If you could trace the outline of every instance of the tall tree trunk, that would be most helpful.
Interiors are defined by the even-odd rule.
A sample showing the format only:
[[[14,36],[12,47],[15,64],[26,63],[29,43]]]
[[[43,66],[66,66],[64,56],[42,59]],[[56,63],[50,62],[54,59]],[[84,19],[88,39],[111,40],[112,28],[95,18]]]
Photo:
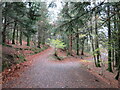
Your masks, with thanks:
[[[115,41],[115,45],[118,45],[118,36],[117,38],[118,34],[117,31],[118,33],[117,24],[119,24],[115,21],[117,21],[117,15],[114,15],[114,26],[115,36],[114,37]],[[115,46],[115,66],[118,66],[118,47]],[[117,12],[116,7],[114,7],[114,12]]]
[[[14,24],[13,33],[12,40],[12,44],[15,44],[15,35],[17,23],[15,20]]]
[[[6,44],[6,34],[7,22],[7,17],[8,16],[4,15],[4,21],[2,34],[2,40],[3,44]],[[8,6],[8,2],[6,2],[5,5],[6,8]]]
[[[27,46],[30,46],[30,36],[27,36]]]
[[[95,50],[93,41],[93,37],[91,37],[91,41],[93,54],[95,65],[97,68],[97,63],[95,53],[94,55]]]
[[[18,44],[19,32],[18,28],[17,26],[17,31],[16,42]]]
[[[110,6],[108,4],[108,71],[111,72],[112,72],[112,66],[111,53],[111,33],[110,20]]]
[[[43,29],[43,33],[42,42],[43,46],[45,44],[45,40],[46,34],[45,36],[45,31]]]
[[[94,61],[96,67],[97,67],[97,63],[95,54],[93,53],[95,53],[95,49],[94,45],[93,36],[91,34],[93,33],[93,29],[92,24],[93,26],[92,22],[93,22],[91,17],[90,26],[91,24],[90,33],[89,31],[90,38],[92,49]]]
[[[69,41],[70,45],[69,43],[70,48],[69,46],[69,52],[71,56],[72,54],[72,33],[71,33],[69,38],[70,42]]]
[[[112,46],[112,59],[113,65],[112,66],[114,70],[115,62],[115,45],[113,41]]]
[[[96,55],[97,61],[97,67],[100,67],[100,54],[99,47],[98,36],[97,23],[97,13],[95,11],[95,33],[96,37],[94,38],[96,38],[95,45],[96,54],[98,55]],[[97,10],[96,9],[96,11],[97,11]]]
[[[20,45],[22,45],[22,41],[23,33],[22,28],[20,28],[20,38],[19,39]]]
[[[114,31],[112,33],[112,37],[114,41],[113,40],[112,47],[112,56],[113,66],[113,70],[116,65],[115,60],[116,62],[116,40],[117,42],[116,33],[117,30],[116,25],[116,16],[115,14],[113,20],[114,18]],[[116,12],[116,8],[115,7],[113,8],[114,12]]]
[[[82,41],[82,46],[81,55],[84,55],[84,46],[85,38],[83,38]]]
[[[7,23],[7,19],[5,15],[4,20],[3,28],[2,35],[2,41],[4,45],[6,42],[6,33]]]
[[[0,34],[2,34],[2,30],[1,32],[2,28],[2,18],[0,18]],[[2,13],[2,2],[0,2],[0,13]],[[0,44],[2,44],[2,35],[0,35]],[[2,17],[2,14],[0,14],[0,17]],[[1,47],[0,50],[2,50]],[[0,61],[2,61],[1,59]]]
[[[79,55],[79,36],[78,27],[77,30],[77,35],[76,39],[77,47],[77,53],[75,54]]]
[[[117,69],[118,67],[118,72],[115,78],[118,80],[119,80],[120,80],[119,75],[120,77],[120,23],[118,23],[117,28],[118,26],[118,46],[117,44],[118,48],[118,57],[119,55],[118,62],[118,66]],[[120,8],[118,5],[117,7],[117,13],[118,19],[120,22],[120,15],[119,10],[120,12],[119,8]],[[120,87],[120,86],[119,85],[119,87]],[[120,82],[120,81],[119,81],[119,82]]]
[[[41,31],[39,29],[38,32],[38,43],[37,47],[40,48],[41,40],[41,34],[40,36]]]

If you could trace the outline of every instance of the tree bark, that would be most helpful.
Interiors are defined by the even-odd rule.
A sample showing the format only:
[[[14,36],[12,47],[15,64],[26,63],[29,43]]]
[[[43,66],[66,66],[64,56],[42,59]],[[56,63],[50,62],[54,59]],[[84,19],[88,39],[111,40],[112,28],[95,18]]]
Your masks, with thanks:
[[[19,31],[17,26],[17,31],[16,42],[18,44],[19,35]]]
[[[20,33],[20,37],[19,40],[21,46],[22,44],[22,42],[23,32],[21,27],[20,30],[21,28]]]
[[[7,19],[5,15],[4,20],[4,24],[3,25],[5,26],[3,26],[2,39],[3,44],[6,44],[6,32],[7,24],[6,26],[7,22]]]
[[[119,55],[118,62],[118,66],[117,69],[118,67],[118,72],[115,78],[118,80],[120,80],[119,78],[120,74],[120,24],[119,22],[117,26],[118,28],[118,46],[117,44],[118,48],[118,57]],[[117,12],[118,20],[120,20],[120,19],[119,6],[117,6]]]
[[[40,48],[41,41],[41,37],[40,33],[41,33],[39,29],[38,32],[38,43],[37,47]]]
[[[27,46],[30,46],[30,36],[27,36]]]
[[[97,63],[95,53],[94,55],[95,51],[94,43],[93,36],[90,34],[93,34],[93,26],[91,25],[93,25],[92,21],[93,23],[92,19],[92,17],[90,23],[91,26],[89,34],[91,43],[93,55],[95,65],[97,68]]]
[[[15,20],[14,24],[13,33],[12,40],[12,44],[15,44],[15,35],[17,23]]]
[[[84,55],[84,46],[85,38],[83,38],[82,41],[82,46],[81,55]]]
[[[69,52],[71,56],[72,54],[72,34],[71,32],[69,39],[70,40],[69,44],[70,48],[69,46]]]
[[[110,6],[108,4],[108,14],[107,12],[108,16],[108,71],[111,72],[112,72],[112,66],[111,53],[111,33],[110,20]]]
[[[96,53],[97,55],[96,54],[97,62],[97,67],[100,67],[100,54],[99,47],[98,36],[97,23],[97,13],[95,11],[95,33],[96,37],[94,38],[96,38],[95,45]],[[96,11],[97,11],[97,10],[96,9]]]
[[[77,36],[76,40],[77,46],[77,55],[79,55],[79,36],[78,27],[77,29]]]

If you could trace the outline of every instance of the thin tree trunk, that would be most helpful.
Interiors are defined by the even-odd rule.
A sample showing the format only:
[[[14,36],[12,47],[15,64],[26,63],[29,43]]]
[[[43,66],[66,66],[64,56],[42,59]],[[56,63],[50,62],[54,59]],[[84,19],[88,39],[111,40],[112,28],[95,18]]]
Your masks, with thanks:
[[[17,23],[15,20],[14,26],[12,39],[12,44],[15,44],[15,35]]]
[[[30,36],[27,36],[27,46],[30,46]]]
[[[84,55],[84,46],[85,38],[83,38],[82,43],[82,48],[81,55]]]
[[[97,67],[100,67],[100,54],[99,47],[98,36],[97,23],[97,13],[95,11],[95,33],[96,37],[95,46],[96,52],[97,56],[96,54],[97,62]]]
[[[8,16],[4,15],[4,21],[2,34],[2,40],[3,44],[6,44],[6,34],[7,22],[7,17]],[[5,5],[6,8],[8,6],[8,2],[6,2]]]
[[[109,17],[108,22],[108,71],[111,72],[112,72],[112,66],[111,53],[111,33],[110,20],[110,7],[108,5],[108,19]]]
[[[72,54],[72,32],[70,35],[70,46],[69,44],[70,48],[69,46],[70,54],[71,56]]]
[[[42,42],[43,46],[45,43],[45,32],[43,30],[43,35]]]
[[[5,26],[3,26],[2,39],[3,44],[7,43],[6,42],[6,32],[7,24],[6,26],[7,22],[7,19],[5,15],[4,20],[4,24],[3,25]]]
[[[93,54],[95,65],[96,67],[97,65],[96,57],[94,53],[95,51],[93,42],[93,38],[91,36],[91,41]]]
[[[37,47],[40,48],[41,40],[41,38],[40,33],[41,33],[39,29],[38,32],[38,43]]]
[[[18,28],[17,27],[17,32],[16,43],[18,44],[19,32]]]
[[[92,49],[94,61],[96,67],[97,67],[97,63],[95,53],[94,55],[95,51],[94,45],[93,36],[91,35],[93,32],[92,28],[93,30],[92,25],[92,18],[90,23],[91,27],[91,28],[89,33],[91,42]],[[90,35],[90,33],[91,33],[91,34]]]
[[[22,27],[20,31],[20,36],[19,41],[20,39],[19,43],[20,41],[20,45],[22,45],[22,40],[23,34]]]
[[[77,36],[76,40],[77,46],[77,55],[79,55],[79,36],[78,27],[77,29]]]
[[[114,70],[115,62],[114,64],[115,60],[115,58],[114,60],[115,56],[115,52],[114,54],[115,50],[114,48],[115,48],[114,42],[112,45],[112,59],[113,65],[112,66]]]
[[[114,37],[115,41],[115,45],[118,45],[118,38],[117,35],[118,37],[117,31],[118,33],[117,25],[117,21],[116,23],[117,17],[117,15],[115,15],[114,18],[114,26],[115,36]],[[115,47],[115,66],[118,66],[118,49],[119,48]],[[116,12],[116,8],[114,6],[114,12]]]

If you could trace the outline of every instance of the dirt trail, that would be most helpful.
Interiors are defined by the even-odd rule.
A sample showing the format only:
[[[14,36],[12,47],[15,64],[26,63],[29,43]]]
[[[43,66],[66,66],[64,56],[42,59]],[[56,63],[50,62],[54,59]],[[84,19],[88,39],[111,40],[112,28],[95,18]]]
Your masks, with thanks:
[[[72,60],[72,62],[58,63],[54,63],[50,61],[53,54],[53,48],[50,48],[45,51],[44,51],[32,59],[35,59],[32,61],[32,65],[27,68],[23,73],[22,71],[20,77],[16,78],[15,78],[11,80],[6,83],[3,84],[3,88],[110,88],[112,87],[101,80],[94,76],[85,69],[80,62],[75,61],[74,63]]]

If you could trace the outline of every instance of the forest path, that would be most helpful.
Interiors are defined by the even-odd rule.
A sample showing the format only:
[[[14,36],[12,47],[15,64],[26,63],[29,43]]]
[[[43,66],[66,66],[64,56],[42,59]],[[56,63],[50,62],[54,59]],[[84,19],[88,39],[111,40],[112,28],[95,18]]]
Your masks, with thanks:
[[[66,62],[62,63],[60,62],[58,63],[51,61],[53,55],[54,49],[52,48],[50,48],[42,52],[41,53],[41,54],[33,58],[32,66],[31,64],[23,73],[22,71],[20,77],[16,78],[13,79],[8,81],[8,82],[3,84],[3,88],[108,88],[112,87],[96,77],[85,69],[80,62],[74,61],[76,62]]]

